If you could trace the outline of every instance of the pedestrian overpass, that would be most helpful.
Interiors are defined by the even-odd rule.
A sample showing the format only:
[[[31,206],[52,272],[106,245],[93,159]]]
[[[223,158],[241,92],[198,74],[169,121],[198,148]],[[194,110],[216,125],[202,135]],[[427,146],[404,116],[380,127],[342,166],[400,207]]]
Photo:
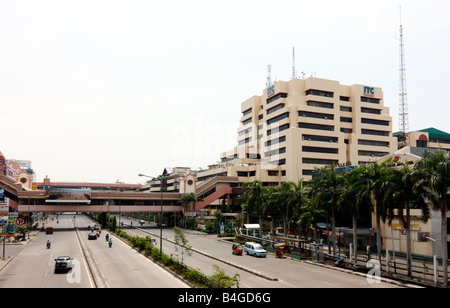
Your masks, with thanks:
[[[0,175],[0,188],[4,189],[5,197],[10,198],[10,207],[19,212],[19,215],[27,216],[30,212],[103,212],[110,213],[133,212],[151,212],[155,213],[164,212],[182,212],[184,216],[195,216],[195,214],[186,212],[184,206],[178,203],[183,194],[175,192],[120,191],[120,189],[116,190],[100,190],[92,189],[90,193],[90,203],[73,201],[69,202],[65,201],[58,202],[54,200],[49,200],[49,192],[44,189],[36,190],[27,190],[23,188],[21,184],[16,182],[11,178],[4,175]],[[237,195],[243,192],[242,188],[238,187],[238,177],[231,177],[222,176],[212,178],[198,185],[195,195],[203,197],[203,201],[198,202],[195,206],[195,213],[211,204],[215,201],[223,198],[225,206],[230,206]]]

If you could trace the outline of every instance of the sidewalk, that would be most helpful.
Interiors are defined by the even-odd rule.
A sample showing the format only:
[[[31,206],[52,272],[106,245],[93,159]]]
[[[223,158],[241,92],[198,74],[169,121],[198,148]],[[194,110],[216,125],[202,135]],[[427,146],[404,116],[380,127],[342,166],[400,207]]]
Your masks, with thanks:
[[[31,230],[28,235],[28,232],[26,235],[26,240],[24,241],[17,242],[13,242],[11,238],[7,239],[5,245],[9,246],[10,245],[24,245],[29,243],[33,238],[35,236],[40,232],[40,228],[35,230]],[[13,257],[5,255],[5,258],[2,258],[2,256],[0,256],[0,271],[2,271],[13,259]],[[3,244],[3,240],[2,239],[0,242],[0,248]]]

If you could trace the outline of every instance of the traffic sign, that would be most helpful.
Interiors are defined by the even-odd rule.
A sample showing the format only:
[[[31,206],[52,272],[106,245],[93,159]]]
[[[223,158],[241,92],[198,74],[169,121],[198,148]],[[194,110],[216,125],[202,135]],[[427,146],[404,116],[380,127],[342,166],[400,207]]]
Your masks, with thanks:
[[[16,225],[21,226],[25,224],[25,220],[22,218],[17,218],[16,221]]]

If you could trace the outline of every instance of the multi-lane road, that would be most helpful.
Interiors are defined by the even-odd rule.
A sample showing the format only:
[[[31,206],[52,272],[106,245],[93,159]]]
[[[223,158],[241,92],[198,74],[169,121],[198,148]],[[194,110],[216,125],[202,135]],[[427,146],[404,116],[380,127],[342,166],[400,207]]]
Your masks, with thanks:
[[[93,226],[93,221],[82,215],[76,215],[75,222],[72,215],[60,215],[58,224],[55,219],[50,221],[49,225],[54,227],[54,233],[47,235],[43,232],[31,237],[31,241],[24,245],[7,245],[7,254],[13,257],[11,262],[0,271],[0,288],[22,288],[26,287],[39,288],[85,288],[100,287],[123,288],[151,288],[155,287],[162,288],[184,288],[188,285],[127,245],[113,237],[113,247],[109,247],[104,237],[105,231],[98,240],[88,240],[88,225]],[[60,256],[69,256],[73,258],[75,266],[71,273],[54,273],[54,259]],[[51,248],[47,250],[46,243],[49,238],[51,242]],[[75,229],[74,225],[78,226],[78,233]]]
[[[105,239],[107,231],[103,230],[98,240],[88,240],[88,225],[93,226],[93,221],[82,215],[61,215],[57,224],[55,220],[50,220],[48,225],[53,226],[55,231],[51,236],[40,232],[25,245],[7,245],[7,254],[13,257],[11,262],[0,271],[0,288],[15,287],[51,288],[55,287],[82,288],[107,287],[114,288],[185,288],[190,286],[131,248],[122,241],[113,236],[113,247],[109,248]],[[267,258],[256,258],[245,255],[239,256],[231,254],[231,243],[219,240],[216,236],[203,234],[186,230],[185,235],[192,247],[192,255],[184,258],[184,262],[189,266],[209,275],[213,273],[213,265],[218,265],[229,275],[240,274],[240,288],[319,288],[323,287],[352,288],[386,288],[399,287],[398,285],[385,282],[371,283],[366,277],[346,273],[287,258],[279,259],[269,254]],[[137,220],[121,217],[121,222],[125,223],[126,231],[129,235],[150,236],[156,240],[159,248],[159,230],[154,223],[147,223],[140,227]],[[75,269],[69,274],[54,274],[54,258],[67,255],[74,258]],[[175,250],[173,229],[163,228],[163,252],[168,255],[181,254]],[[50,249],[45,248],[47,239],[51,240],[52,244]],[[133,223],[133,228],[128,227]]]

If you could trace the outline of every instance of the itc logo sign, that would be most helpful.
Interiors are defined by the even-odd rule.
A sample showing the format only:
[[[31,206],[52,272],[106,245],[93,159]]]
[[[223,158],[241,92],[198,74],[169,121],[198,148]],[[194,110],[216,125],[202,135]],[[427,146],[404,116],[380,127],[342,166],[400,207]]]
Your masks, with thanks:
[[[364,91],[363,95],[366,96],[368,96],[373,97],[374,95],[374,89],[375,88],[371,87],[364,86]]]
[[[273,85],[267,88],[267,96],[270,97],[274,95],[275,93],[274,85]]]

